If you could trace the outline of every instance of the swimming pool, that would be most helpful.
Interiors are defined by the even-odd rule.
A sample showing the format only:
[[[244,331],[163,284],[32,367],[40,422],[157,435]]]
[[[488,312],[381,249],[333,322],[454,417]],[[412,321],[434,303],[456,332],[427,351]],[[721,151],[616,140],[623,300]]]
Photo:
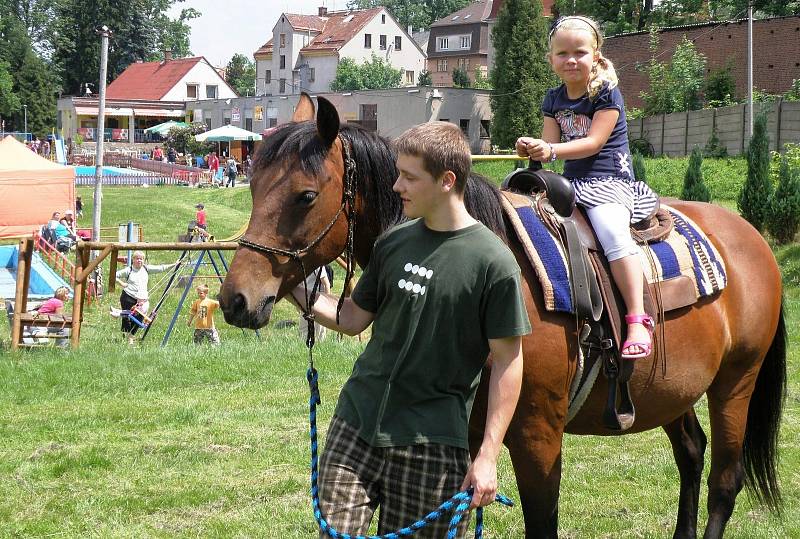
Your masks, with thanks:
[[[102,168],[104,176],[118,176],[141,175],[149,174],[147,172],[134,169],[108,166],[103,166]],[[95,176],[95,166],[74,166],[76,176]]]

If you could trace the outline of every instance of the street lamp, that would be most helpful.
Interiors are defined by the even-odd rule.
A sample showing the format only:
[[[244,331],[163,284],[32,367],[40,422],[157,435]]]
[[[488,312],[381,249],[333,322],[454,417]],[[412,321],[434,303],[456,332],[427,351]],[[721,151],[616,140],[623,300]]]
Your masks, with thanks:
[[[28,139],[27,118],[27,104],[23,104],[24,110],[24,127],[26,142]]]

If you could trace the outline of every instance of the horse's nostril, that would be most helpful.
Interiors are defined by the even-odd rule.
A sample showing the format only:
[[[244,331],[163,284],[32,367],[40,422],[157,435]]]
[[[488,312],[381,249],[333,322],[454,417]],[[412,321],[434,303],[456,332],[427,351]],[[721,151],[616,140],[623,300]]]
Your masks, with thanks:
[[[233,297],[231,303],[231,309],[235,311],[241,311],[245,310],[246,306],[246,300],[242,294],[237,293]]]

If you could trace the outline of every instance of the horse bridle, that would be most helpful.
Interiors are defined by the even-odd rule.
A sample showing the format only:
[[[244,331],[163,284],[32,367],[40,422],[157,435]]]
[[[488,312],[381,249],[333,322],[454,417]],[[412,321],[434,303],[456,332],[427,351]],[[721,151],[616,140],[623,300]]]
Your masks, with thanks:
[[[248,239],[244,236],[237,241],[240,246],[249,248],[263,254],[271,254],[285,256],[297,262],[300,267],[304,282],[308,277],[303,260],[303,256],[320,242],[330,231],[336,223],[341,215],[345,214],[348,224],[348,228],[344,253],[346,264],[346,273],[344,285],[346,289],[354,274],[354,236],[355,214],[355,195],[356,187],[355,183],[356,163],[352,156],[351,144],[339,133],[337,136],[342,146],[344,170],[342,202],[338,210],[331,220],[315,238],[303,248],[293,250],[265,245]],[[319,283],[318,278],[310,296],[306,287],[306,303],[305,316],[313,323],[313,315],[310,311]],[[342,294],[337,307],[337,324],[344,298]],[[309,338],[313,341],[313,324],[310,324],[311,329]]]

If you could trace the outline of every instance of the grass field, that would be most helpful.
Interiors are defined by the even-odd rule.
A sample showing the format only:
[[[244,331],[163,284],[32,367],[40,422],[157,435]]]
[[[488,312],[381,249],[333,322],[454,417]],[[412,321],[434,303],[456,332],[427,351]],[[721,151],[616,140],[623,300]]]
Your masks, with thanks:
[[[295,328],[261,330],[261,337],[224,325],[218,316],[223,342],[220,348],[191,346],[184,307],[175,334],[166,348],[157,346],[179,297],[173,292],[148,339],[138,348],[122,345],[116,321],[105,314],[119,300],[115,294],[88,308],[80,350],[43,349],[12,354],[7,350],[8,326],[0,332],[4,344],[0,365],[0,537],[243,537],[306,538],[315,536],[308,485],[306,350]],[[560,511],[560,537],[668,537],[674,526],[679,483],[668,440],[660,430],[618,438],[566,436]],[[782,518],[770,514],[741,494],[728,528],[728,538],[800,537],[800,273],[800,246],[795,244],[775,251],[784,274],[790,343],[789,392],[781,435],[781,484],[787,504]],[[211,228],[220,238],[235,232],[249,215],[250,201],[248,190],[198,190],[168,187],[104,189],[104,226],[132,220],[143,223],[148,240],[174,240],[194,215],[194,203],[205,202]],[[321,372],[322,396],[319,423],[324,435],[337,395],[364,343],[352,338],[338,340],[330,336],[315,349],[315,360]],[[492,506],[487,512],[487,538],[523,537],[522,511]],[[500,467],[501,491],[516,499],[513,471],[505,454]],[[295,310],[279,303],[272,321],[296,319]],[[483,167],[492,177],[503,177],[510,165]],[[159,253],[151,258],[159,263],[177,259],[177,253]],[[705,402],[697,407],[703,428],[709,433]],[[654,163],[653,170],[677,170],[677,164]],[[701,524],[705,517],[705,487],[701,495]],[[91,190],[81,189],[84,201],[91,201]]]

